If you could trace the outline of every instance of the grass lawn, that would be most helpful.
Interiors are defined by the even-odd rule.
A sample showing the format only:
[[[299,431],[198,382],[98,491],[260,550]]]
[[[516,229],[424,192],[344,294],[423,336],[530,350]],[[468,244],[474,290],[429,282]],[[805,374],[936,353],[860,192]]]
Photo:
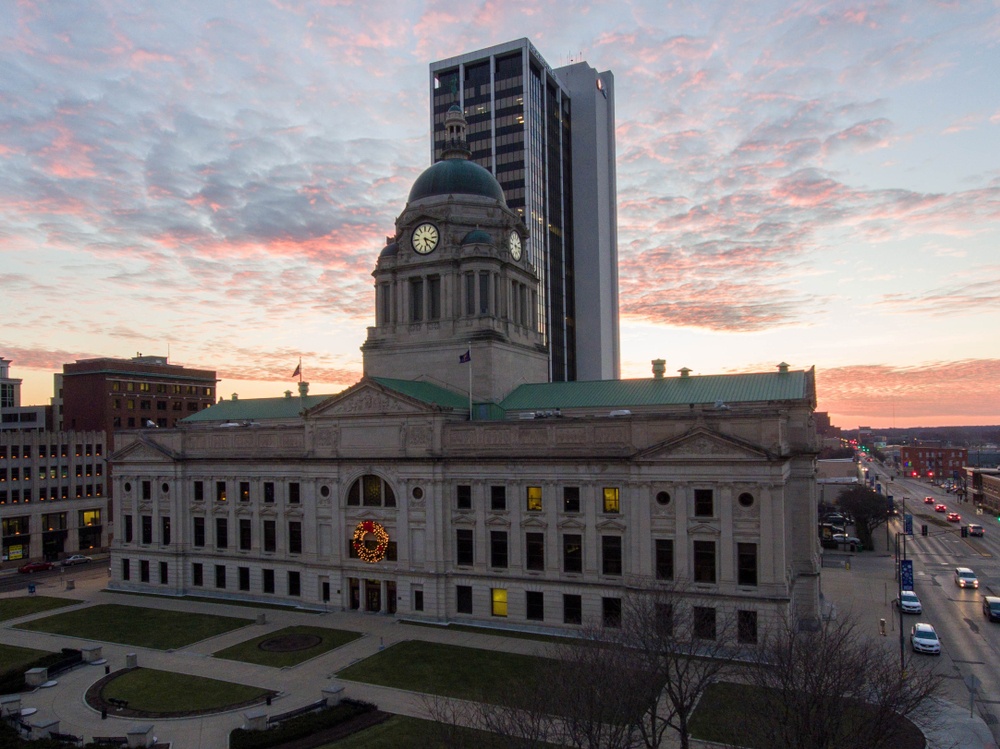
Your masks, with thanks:
[[[134,596],[141,598],[159,598],[173,600],[193,601],[219,605],[236,606],[249,608],[294,611],[298,613],[319,615],[324,612],[319,610],[302,608],[293,604],[270,603],[236,600],[228,600],[207,596],[196,596],[190,595],[178,596],[141,592],[115,590],[115,594]]]
[[[4,644],[0,644],[0,673],[15,669],[37,660],[37,659],[50,654],[48,651],[44,651]]]
[[[324,745],[317,749],[423,749],[430,747],[443,746],[442,739],[444,727],[432,721],[396,715],[384,722],[336,742]],[[456,728],[456,738],[461,740],[461,744],[449,744],[486,749],[505,749],[505,744],[496,736],[486,732],[465,728]]]
[[[112,604],[106,604],[47,617],[18,625],[22,629],[164,650],[178,648],[251,624],[253,620]]]
[[[575,642],[575,638],[537,633],[506,630],[501,630],[480,626],[456,624],[452,623],[444,625],[427,622],[423,622],[411,620],[400,620],[400,624],[411,626],[430,628],[455,632],[465,632],[486,635],[494,635],[517,639],[527,639],[550,643],[560,643],[567,644]]]
[[[336,648],[361,637],[361,633],[310,626],[294,626],[285,628],[269,634],[258,637],[214,653],[213,657],[239,661],[268,666],[279,667],[293,666]],[[320,638],[320,642],[309,648],[288,652],[276,652],[260,649],[259,644],[269,640],[287,635],[313,635]]]
[[[444,696],[487,701],[494,700],[508,682],[528,680],[548,668],[548,661],[544,658],[413,640],[398,643],[358,663],[352,665],[337,674],[338,678]]]
[[[185,675],[151,669],[139,668],[127,672],[111,680],[101,690],[101,697],[106,701],[110,698],[127,700],[129,710],[136,710],[161,716],[172,713],[187,714],[192,712],[217,710],[264,698],[273,691],[262,688],[195,676]]]
[[[22,597],[0,599],[0,620],[6,620],[18,618],[36,613],[78,604],[79,601],[54,597],[26,595]]]

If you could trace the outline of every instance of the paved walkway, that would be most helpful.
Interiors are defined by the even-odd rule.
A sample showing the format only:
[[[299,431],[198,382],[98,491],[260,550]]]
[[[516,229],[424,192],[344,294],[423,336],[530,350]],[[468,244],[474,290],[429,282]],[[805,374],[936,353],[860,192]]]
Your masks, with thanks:
[[[400,624],[389,617],[352,612],[318,614],[274,609],[260,609],[178,599],[141,597],[104,591],[104,577],[77,578],[75,590],[66,591],[58,578],[48,578],[37,593],[76,599],[84,606],[111,603],[217,614],[249,619],[247,626],[170,652],[12,629],[19,620],[6,621],[0,630],[0,640],[7,644],[51,650],[100,644],[112,671],[125,667],[126,654],[135,653],[140,666],[260,686],[279,691],[268,714],[284,712],[314,702],[322,696],[321,690],[336,683],[335,673],[398,641],[416,639],[528,654],[540,654],[547,646],[539,641]],[[229,732],[244,723],[244,709],[201,717],[139,721],[109,713],[106,721],[82,700],[87,688],[105,675],[103,667],[84,666],[57,677],[58,685],[23,695],[22,706],[38,709],[32,720],[60,720],[59,731],[87,737],[125,734],[127,728],[138,722],[152,722],[160,742],[170,742],[175,749],[224,749]],[[889,628],[886,647],[898,647],[898,632],[892,623],[894,588],[891,563],[876,533],[876,551],[851,556],[851,569],[827,567],[822,570],[822,590],[826,609],[833,617],[855,612],[863,621],[872,621],[873,636],[882,617]],[[297,666],[281,669],[210,658],[210,654],[228,646],[293,625],[310,625],[363,632],[363,637]],[[970,719],[967,708],[942,701],[934,730],[928,730],[928,749],[997,749],[988,727],[978,716]],[[427,717],[426,697],[418,693],[342,681],[346,696],[375,703],[383,711],[416,717]],[[258,611],[265,613],[266,624],[255,623]],[[9,594],[0,594],[0,607]]]

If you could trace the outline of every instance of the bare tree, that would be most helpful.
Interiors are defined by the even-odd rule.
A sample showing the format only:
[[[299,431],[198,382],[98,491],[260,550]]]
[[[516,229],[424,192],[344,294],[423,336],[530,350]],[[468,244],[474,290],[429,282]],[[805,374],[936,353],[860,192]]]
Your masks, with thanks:
[[[926,661],[912,661],[901,674],[896,654],[860,632],[855,621],[849,618],[825,623],[816,631],[799,631],[793,624],[783,623],[767,635],[743,675],[748,686],[740,702],[742,709],[738,721],[742,727],[733,742],[746,746],[780,746],[794,749],[878,749],[893,745],[905,732],[915,730],[906,717],[929,708],[929,700],[940,688],[941,678]]]

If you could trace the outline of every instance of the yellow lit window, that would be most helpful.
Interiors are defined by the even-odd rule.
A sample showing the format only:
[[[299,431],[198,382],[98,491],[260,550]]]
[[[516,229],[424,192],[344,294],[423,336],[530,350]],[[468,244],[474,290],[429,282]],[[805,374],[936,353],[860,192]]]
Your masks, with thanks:
[[[507,589],[492,589],[492,615],[499,617],[507,617]]]
[[[528,487],[527,488],[527,511],[542,511],[542,491],[541,487]]]
[[[620,504],[619,489],[616,487],[605,487],[603,490],[603,504],[605,513],[620,513]]]

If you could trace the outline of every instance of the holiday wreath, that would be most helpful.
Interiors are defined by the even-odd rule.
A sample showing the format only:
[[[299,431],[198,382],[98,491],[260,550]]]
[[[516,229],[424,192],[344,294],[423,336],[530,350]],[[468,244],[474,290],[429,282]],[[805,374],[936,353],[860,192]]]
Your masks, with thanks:
[[[356,527],[353,538],[353,548],[361,560],[368,563],[377,563],[384,558],[389,542],[389,536],[385,529],[380,523],[370,520],[361,521]],[[365,539],[369,534],[375,537],[375,546],[368,545]]]

